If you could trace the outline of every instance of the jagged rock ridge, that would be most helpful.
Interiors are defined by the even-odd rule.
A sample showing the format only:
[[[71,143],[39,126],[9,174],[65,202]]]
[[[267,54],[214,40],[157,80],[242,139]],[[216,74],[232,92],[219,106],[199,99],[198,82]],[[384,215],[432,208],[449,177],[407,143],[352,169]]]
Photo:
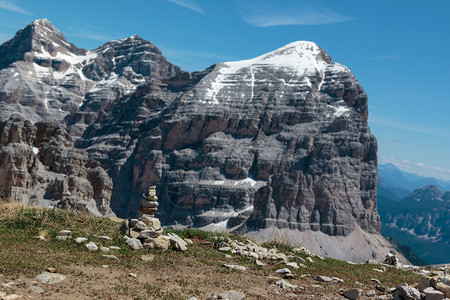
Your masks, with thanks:
[[[23,48],[24,56],[3,60],[0,75],[0,105],[7,117],[11,112],[21,112],[33,121],[50,118],[59,121],[63,120],[70,134],[76,138],[76,146],[84,149],[107,170],[113,181],[111,208],[122,217],[135,213],[141,193],[149,186],[157,184],[160,197],[160,217],[167,225],[253,230],[272,227],[318,231],[333,235],[348,235],[357,227],[372,232],[379,232],[380,224],[376,208],[376,142],[367,125],[367,95],[348,68],[332,61],[328,54],[312,42],[295,42],[272,52],[250,60],[217,64],[201,72],[188,73],[169,63],[154,45],[135,36],[126,39],[110,42],[92,51],[75,48],[61,37],[55,49],[51,49],[52,42],[39,42],[35,48]],[[57,36],[56,29],[45,20],[37,20],[22,31],[51,30]],[[19,44],[20,31],[14,39],[0,46],[0,53],[8,53]]]

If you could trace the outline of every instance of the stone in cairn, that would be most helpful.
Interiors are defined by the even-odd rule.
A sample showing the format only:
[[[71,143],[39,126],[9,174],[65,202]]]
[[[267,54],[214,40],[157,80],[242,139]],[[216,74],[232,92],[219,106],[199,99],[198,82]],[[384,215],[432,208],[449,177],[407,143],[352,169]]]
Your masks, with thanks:
[[[163,232],[159,218],[154,217],[154,215],[157,211],[158,205],[155,186],[151,186],[146,193],[143,194],[143,198],[141,201],[141,206],[138,208],[142,215],[139,219],[131,219],[128,223],[128,220],[125,220],[121,228],[122,231],[127,230],[127,234],[133,238],[136,238],[140,240],[144,246],[148,245],[150,248],[153,244],[153,248],[157,246],[154,245],[159,245],[159,239]],[[157,247],[167,249],[168,245],[166,247],[165,242],[162,247]]]
[[[152,217],[154,216],[158,209],[158,201],[157,203],[158,198],[156,195],[156,186],[151,186],[146,193],[143,194],[143,198],[141,200],[141,206],[139,206],[138,210],[145,215],[148,215]]]

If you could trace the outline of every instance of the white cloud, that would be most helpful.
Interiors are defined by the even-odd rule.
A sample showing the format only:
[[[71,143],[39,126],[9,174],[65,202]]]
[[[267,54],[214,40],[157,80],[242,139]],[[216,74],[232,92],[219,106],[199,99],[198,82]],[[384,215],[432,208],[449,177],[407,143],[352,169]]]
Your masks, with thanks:
[[[418,165],[418,167],[426,169],[436,171],[441,172],[445,171],[442,168],[434,166],[427,165],[422,162],[420,162],[416,164],[417,167]]]
[[[432,177],[440,179],[450,181],[450,171],[437,166],[429,165],[425,163],[421,162],[413,162],[406,160],[402,159],[398,159],[394,157],[387,157],[383,155],[379,155],[379,162],[383,164],[392,163],[400,169],[404,171],[422,176],[428,177]]]
[[[204,14],[203,10],[198,4],[191,0],[168,0],[168,1],[178,5],[189,9],[199,13],[202,14]]]
[[[16,1],[4,0],[0,0],[0,8],[2,8],[11,11],[26,15],[32,15],[30,12],[20,7],[14,3]]]
[[[319,25],[344,22],[351,20],[351,19],[332,10],[316,1],[316,2],[297,0],[282,0],[278,1],[260,0],[241,0],[239,3],[241,16],[242,16],[245,22],[256,27],[266,27],[286,25]]]

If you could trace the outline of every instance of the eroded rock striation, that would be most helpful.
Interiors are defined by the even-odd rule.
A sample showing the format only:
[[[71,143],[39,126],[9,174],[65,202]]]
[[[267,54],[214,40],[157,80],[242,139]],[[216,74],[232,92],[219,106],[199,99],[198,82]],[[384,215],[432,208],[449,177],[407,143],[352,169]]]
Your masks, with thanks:
[[[367,95],[348,68],[332,61],[328,54],[313,42],[294,42],[272,52],[244,61],[220,63],[200,72],[188,73],[169,63],[154,45],[136,36],[108,43],[90,52],[70,45],[48,20],[38,20],[19,32],[14,39],[0,46],[0,53],[8,53],[19,48],[26,54],[2,59],[0,75],[0,104],[6,115],[15,112],[24,112],[31,121],[50,120],[63,121],[68,131],[76,140],[75,146],[89,152],[89,157],[99,162],[113,180],[111,207],[119,216],[130,216],[136,211],[142,194],[148,186],[157,185],[160,206],[158,216],[165,225],[251,231],[274,227],[303,231],[322,232],[329,235],[349,235],[357,227],[369,232],[380,232],[380,223],[376,208],[377,144],[367,125],[368,110]],[[24,46],[19,42],[25,34],[32,35],[32,47]],[[41,157],[48,164],[54,160],[49,151],[48,158]],[[46,40],[50,35],[55,43]]]
[[[376,206],[376,142],[367,125],[367,96],[350,71],[342,65],[331,62],[331,58],[312,42],[295,42],[263,56],[250,60],[215,65],[202,74],[196,74],[183,86],[171,87],[171,79],[165,80],[167,87],[150,83],[139,87],[136,93],[124,101],[116,108],[118,113],[104,123],[88,128],[78,146],[89,148],[92,156],[101,159],[116,151],[123,160],[112,168],[119,171],[112,178],[120,178],[114,188],[120,190],[111,201],[114,208],[124,215],[135,210],[138,202],[136,191],[143,191],[147,185],[158,184],[160,199],[160,218],[165,224],[215,228],[236,228],[242,226],[247,230],[276,226],[302,230],[319,230],[332,235],[345,235],[351,233],[356,225],[375,233],[380,227]],[[119,137],[136,135],[136,127],[140,131],[132,147],[128,147],[130,155],[126,158],[120,150],[124,143],[115,143]]]
[[[104,169],[100,167],[99,163],[89,159],[86,151],[74,148],[71,138],[64,129],[60,128],[56,123],[45,121],[33,124],[20,115],[14,114],[7,120],[0,119],[0,197],[4,199],[11,199],[24,203],[47,206],[55,206],[63,208],[71,208],[91,213],[97,215],[103,215],[107,216],[114,215],[109,205],[112,187],[112,181]]]

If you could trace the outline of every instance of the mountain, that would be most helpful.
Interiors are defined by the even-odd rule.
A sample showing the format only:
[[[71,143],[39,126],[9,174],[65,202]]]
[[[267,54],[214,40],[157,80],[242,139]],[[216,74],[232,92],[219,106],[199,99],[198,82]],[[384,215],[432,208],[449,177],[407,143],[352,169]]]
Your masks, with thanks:
[[[401,198],[405,197],[404,191],[406,190],[410,192],[415,189],[423,187],[429,185],[433,185],[437,186],[441,189],[446,190],[450,190],[450,181],[446,181],[437,179],[432,177],[425,177],[410,173],[402,171],[398,167],[391,163],[385,164],[378,164],[378,174],[380,178],[382,178],[383,182],[382,186],[391,190],[396,189],[399,194],[396,195],[403,195]]]
[[[415,254],[422,260],[432,264],[448,263],[450,260],[450,230],[450,192],[443,192],[436,186],[430,185],[415,190],[408,196],[400,201],[392,201],[390,198],[378,197],[378,204],[379,211],[383,225],[382,231],[385,236],[395,236],[399,243],[412,248]]]
[[[67,42],[62,34],[46,19],[36,21],[17,33],[13,39],[1,45],[0,106],[5,118],[17,112],[32,122],[55,121],[70,134],[77,148],[83,150],[107,172],[113,183],[110,201],[111,209],[122,218],[136,215],[142,193],[151,185],[157,185],[160,206],[158,215],[164,224],[177,227],[197,227],[215,230],[237,230],[254,233],[264,240],[278,228],[296,242],[308,239],[315,252],[340,258],[360,261],[385,254],[387,242],[379,234],[381,225],[376,205],[377,161],[377,144],[367,125],[368,110],[367,95],[349,69],[333,61],[325,51],[312,42],[294,42],[271,52],[249,60],[219,63],[203,71],[188,73],[171,64],[153,44],[136,36],[109,42],[92,51],[80,49]]]

